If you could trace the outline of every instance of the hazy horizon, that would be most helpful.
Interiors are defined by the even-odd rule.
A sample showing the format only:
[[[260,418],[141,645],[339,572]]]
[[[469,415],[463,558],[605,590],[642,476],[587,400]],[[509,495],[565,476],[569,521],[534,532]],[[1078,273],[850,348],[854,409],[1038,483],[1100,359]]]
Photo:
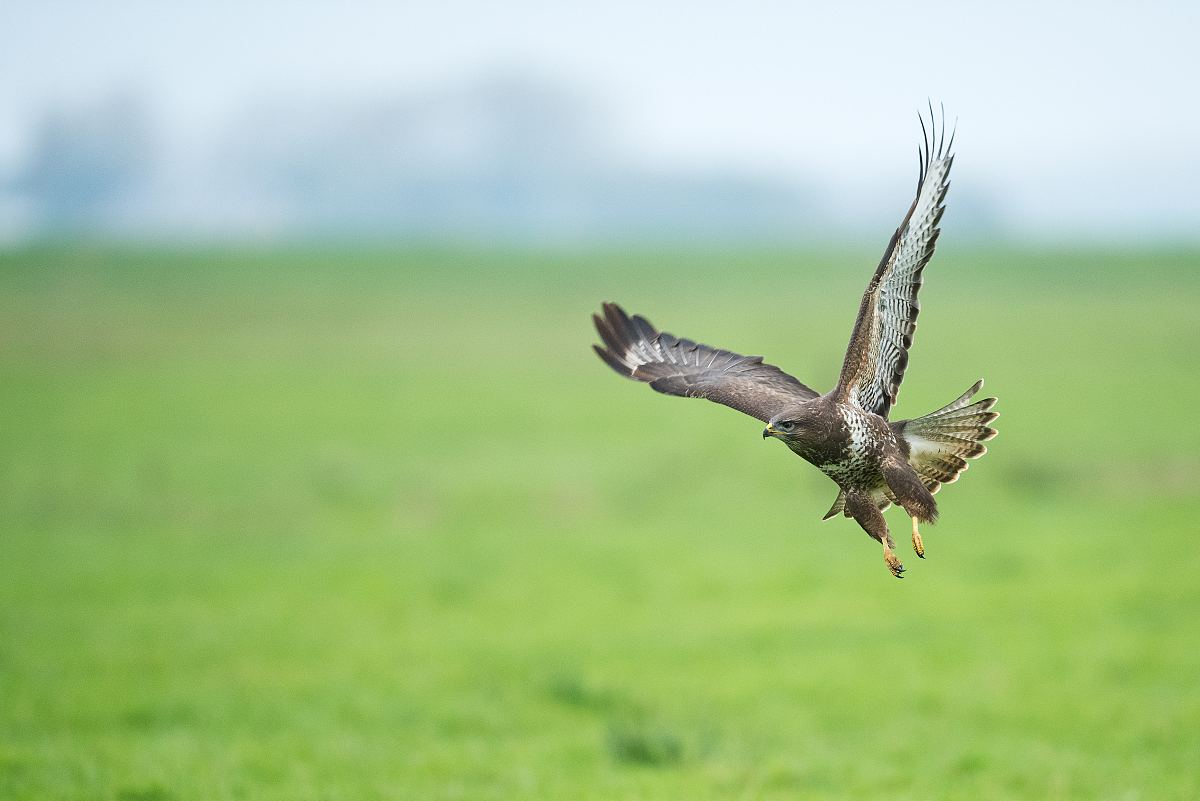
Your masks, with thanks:
[[[917,113],[930,97],[958,121],[958,153],[948,219],[963,237],[1064,241],[1194,241],[1200,231],[1199,109],[1187,100],[1200,64],[1188,38],[1200,23],[1200,10],[1186,3],[1092,6],[1085,18],[1065,6],[1027,5],[973,12],[947,2],[909,10],[871,3],[834,8],[754,5],[734,13],[716,5],[517,4],[499,8],[471,2],[418,6],[259,3],[234,13],[202,3],[117,2],[98,9],[70,2],[0,11],[0,69],[21,79],[0,84],[0,238],[11,241],[59,231],[158,237],[284,237],[313,231],[538,240],[645,238],[812,239],[877,231],[899,220],[916,174]]]

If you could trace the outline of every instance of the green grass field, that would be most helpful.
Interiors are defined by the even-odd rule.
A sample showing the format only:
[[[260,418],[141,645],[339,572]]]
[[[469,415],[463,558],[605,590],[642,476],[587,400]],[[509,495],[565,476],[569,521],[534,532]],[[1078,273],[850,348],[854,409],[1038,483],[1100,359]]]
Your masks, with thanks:
[[[821,521],[835,487],[747,418],[712,404],[664,397],[612,375],[591,352],[590,312],[612,298],[676,334],[767,357],[822,390],[832,385],[875,251],[515,253],[365,249],[162,252],[77,246],[0,252],[0,799],[27,800],[396,799],[1110,799],[1124,801],[1200,798],[1200,428],[1195,419],[1200,252],[974,252],[946,241],[927,273],[923,316],[897,415],[913,416],[947,403],[982,375],[1002,414],[991,453],[939,496],[943,521],[925,531],[929,559],[911,556],[903,513],[888,512],[909,571],[903,582],[887,575],[878,548],[850,520]]]

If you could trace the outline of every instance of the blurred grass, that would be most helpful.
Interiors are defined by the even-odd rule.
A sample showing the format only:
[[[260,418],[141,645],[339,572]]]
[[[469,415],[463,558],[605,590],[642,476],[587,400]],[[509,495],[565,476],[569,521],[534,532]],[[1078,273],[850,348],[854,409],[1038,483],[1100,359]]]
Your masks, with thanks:
[[[0,252],[0,798],[13,799],[875,799],[1150,799],[1200,796],[1200,548],[1200,433],[1191,406],[1200,389],[1195,349],[1200,253],[971,252],[945,244],[926,277],[925,310],[898,413],[919,414],[946,403],[982,374],[1002,413],[992,452],[940,498],[944,521],[925,534],[930,556],[899,582],[887,577],[876,546],[849,521],[818,522],[835,493],[828,480],[774,443],[760,441],[758,423],[710,404],[664,398],[609,373],[591,353],[588,314],[604,299],[618,300],[677,334],[768,357],[821,389],[832,384],[874,252],[486,252],[426,250],[162,251],[66,246]]]

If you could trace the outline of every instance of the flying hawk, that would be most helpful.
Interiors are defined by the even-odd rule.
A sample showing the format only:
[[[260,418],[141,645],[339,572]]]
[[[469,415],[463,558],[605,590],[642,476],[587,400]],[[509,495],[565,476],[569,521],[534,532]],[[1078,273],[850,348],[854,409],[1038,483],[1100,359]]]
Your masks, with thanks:
[[[824,395],[757,356],[744,356],[658,331],[644,316],[630,316],[616,303],[604,303],[602,315],[592,315],[603,345],[593,348],[614,371],[669,395],[704,398],[733,408],[767,423],[762,438],[777,438],[832,479],[840,490],[824,520],[840,514],[854,518],[867,534],[882,544],[884,560],[892,575],[901,578],[905,569],[896,554],[882,511],[897,503],[912,517],[912,543],[917,556],[925,558],[917,521],[935,522],[938,512],[933,494],[968,468],[965,460],[985,454],[984,442],[998,433],[987,424],[997,417],[994,397],[971,402],[982,386],[982,379],[949,404],[920,418],[888,422],[904,374],[920,308],[917,295],[938,237],[953,156],[953,131],[946,142],[944,118],[939,132],[931,111],[929,129],[922,119],[923,145],[919,150],[919,175],[916,197],[890,241],[862,299],[838,383]]]

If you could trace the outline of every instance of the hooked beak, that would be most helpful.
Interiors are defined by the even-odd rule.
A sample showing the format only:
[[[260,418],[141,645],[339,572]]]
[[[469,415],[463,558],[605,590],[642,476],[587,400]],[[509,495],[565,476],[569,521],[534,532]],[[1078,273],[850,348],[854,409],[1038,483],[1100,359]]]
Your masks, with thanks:
[[[764,440],[770,437],[775,436],[779,433],[772,425],[768,424],[762,434]]]

